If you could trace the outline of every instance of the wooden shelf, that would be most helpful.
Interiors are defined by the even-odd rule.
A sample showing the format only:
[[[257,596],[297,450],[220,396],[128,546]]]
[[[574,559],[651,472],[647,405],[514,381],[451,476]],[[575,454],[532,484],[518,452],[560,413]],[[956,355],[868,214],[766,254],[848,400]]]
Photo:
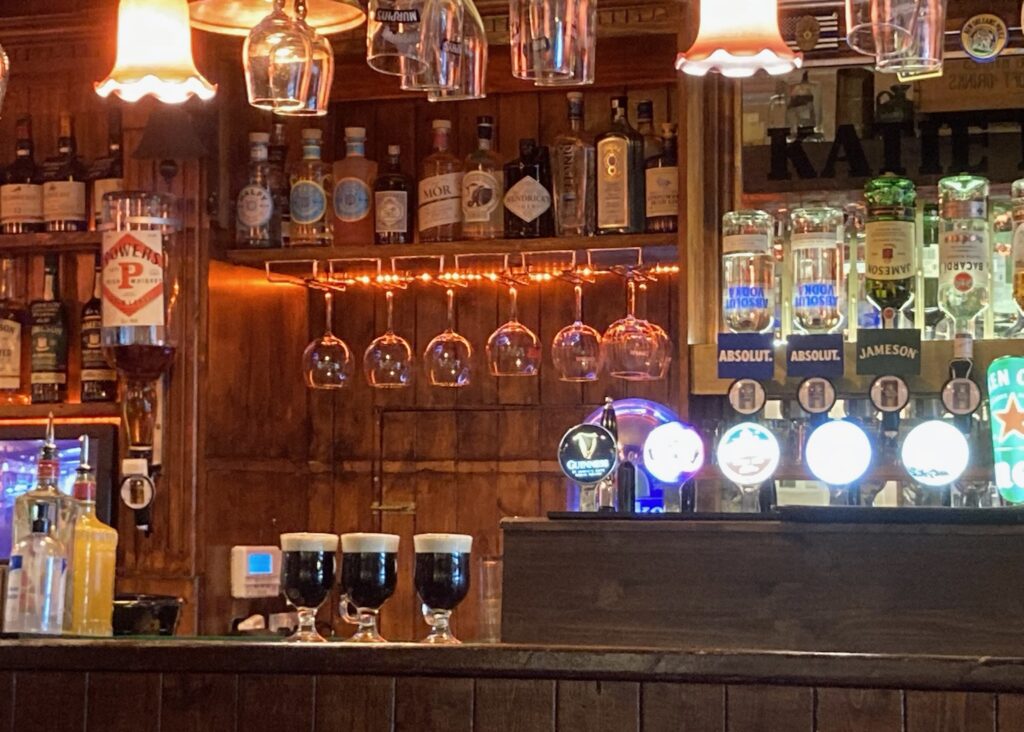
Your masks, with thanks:
[[[85,252],[98,250],[102,240],[102,232],[88,231],[86,232],[64,232],[17,234],[0,234],[0,254],[7,255],[42,255],[56,253]]]
[[[121,414],[121,405],[116,402],[97,402],[91,403],[30,404],[26,405],[0,405],[0,420],[24,420],[45,419],[51,411],[56,419],[111,418],[119,418]]]

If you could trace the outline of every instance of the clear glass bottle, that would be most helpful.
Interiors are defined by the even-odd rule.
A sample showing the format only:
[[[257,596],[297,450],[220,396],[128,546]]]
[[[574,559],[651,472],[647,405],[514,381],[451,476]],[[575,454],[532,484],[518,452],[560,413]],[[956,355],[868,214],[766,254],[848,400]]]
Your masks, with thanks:
[[[2,258],[0,262],[0,403],[9,404],[28,404],[30,400],[28,384],[30,369],[29,363],[30,343],[26,335],[27,311],[18,287],[18,270],[16,260],[12,258]]]
[[[328,207],[328,191],[332,189],[330,167],[321,159],[322,131],[318,129],[303,129],[302,134],[303,157],[291,167],[289,207],[290,213],[289,246],[328,246],[332,241],[331,222]]]
[[[582,92],[568,92],[566,96],[568,103],[569,130],[556,137],[552,146],[552,167],[555,225],[557,236],[590,236],[595,232],[595,194],[594,189],[595,167],[595,147],[592,139],[584,130],[584,105]]]
[[[67,113],[61,113],[59,121],[58,155],[46,161],[43,167],[43,217],[46,231],[84,231],[88,229],[88,219],[86,211],[86,167],[78,156],[73,117]]]
[[[401,150],[399,145],[388,145],[387,157],[374,184],[375,244],[399,244],[413,242],[412,221],[414,183],[410,177],[404,174],[401,165]]]
[[[32,506],[36,504],[46,504],[51,522],[50,532],[65,547],[72,545],[73,525],[77,512],[76,500],[60,492],[58,487],[59,475],[59,455],[54,436],[52,413],[46,429],[44,440],[39,452],[36,467],[36,485],[18,497],[15,502],[11,533],[12,547],[31,533],[32,519]]]
[[[268,159],[269,167],[268,172],[270,188],[273,194],[275,211],[280,215],[281,241],[283,246],[287,246],[290,235],[290,221],[289,200],[290,186],[286,169],[288,148],[284,123],[274,122],[268,148]]]
[[[44,231],[42,196],[41,172],[34,159],[34,144],[32,135],[31,116],[27,115],[18,118],[16,124],[16,159],[7,169],[3,184],[0,188],[0,233],[24,233]]]
[[[1012,211],[1014,228],[1012,250],[1012,260],[1013,272],[1012,276],[1013,286],[1013,296],[1018,308],[1024,309],[1024,179],[1017,179],[1011,186]]]
[[[58,256],[48,254],[45,259],[42,299],[31,302],[29,309],[31,326],[31,391],[32,403],[54,403],[63,402],[67,400],[68,333],[66,308],[60,298],[58,276]]]
[[[925,328],[924,338],[929,340],[936,338],[936,329],[946,316],[938,304],[939,252],[939,206],[934,203],[928,203],[923,206],[922,217],[922,238],[921,264],[923,287],[923,300]]]
[[[102,346],[102,269],[100,257],[96,256],[94,266],[94,279],[92,297],[82,306],[80,326],[80,379],[81,383],[80,396],[82,402],[99,402],[116,401],[118,394],[116,372],[107,361]]]
[[[773,328],[775,303],[775,261],[772,248],[774,226],[772,216],[763,211],[736,211],[726,213],[723,218],[723,325],[730,332],[765,332]]]
[[[463,223],[462,234],[464,239],[477,240],[500,238],[503,234],[504,222],[502,168],[500,156],[492,149],[494,137],[494,119],[489,116],[477,117],[478,147],[466,158],[461,186]]]
[[[848,301],[847,312],[848,340],[856,341],[856,330],[877,328],[879,324],[879,312],[866,298],[866,208],[861,202],[844,205],[844,266],[847,282],[846,288]]]
[[[991,223],[993,246],[991,264],[991,291],[994,330],[996,335],[1007,336],[1016,331],[1021,312],[1013,298],[1013,264],[1012,255],[1014,231],[1011,202],[1005,199],[991,201],[992,217]]]
[[[552,210],[551,179],[549,155],[546,147],[538,146],[536,140],[528,138],[519,141],[519,158],[504,165],[505,199],[505,235],[509,238],[530,238],[549,237],[554,235],[554,218]]]
[[[333,225],[335,245],[364,245],[373,240],[374,226],[372,185],[377,176],[377,163],[367,159],[365,152],[366,138],[366,129],[362,127],[345,127],[346,156],[333,164]]]
[[[597,196],[597,234],[642,233],[645,224],[644,207],[644,180],[643,137],[629,124],[627,115],[628,98],[622,96],[611,99],[612,120],[610,129],[598,137],[596,142],[597,174],[596,188]]]
[[[679,175],[677,155],[676,124],[672,123],[662,123],[662,152],[646,160],[645,183],[646,232],[676,232],[678,227],[679,199]]]
[[[897,328],[899,313],[913,303],[915,274],[915,223],[916,191],[913,181],[888,173],[868,181],[865,187],[865,196],[867,216],[865,229],[866,261],[866,293],[869,301],[881,312],[882,328]]]
[[[636,129],[643,139],[643,158],[645,162],[660,155],[663,149],[663,140],[655,133],[654,121],[653,102],[649,100],[642,100],[637,103],[637,125]]]
[[[246,248],[269,248],[281,246],[280,233],[280,219],[271,185],[271,167],[268,161],[268,148],[270,134],[252,131],[249,135],[250,154],[247,183],[240,191],[237,198],[236,219],[236,246]]]
[[[989,183],[984,177],[962,174],[941,179],[938,184],[940,200],[940,226],[938,299],[939,307],[953,320],[954,354],[956,358],[971,358],[975,320],[989,305],[990,296],[989,281],[990,252],[988,208]]]
[[[91,216],[93,227],[98,229],[101,223],[103,207],[103,196],[107,193],[123,190],[124,184],[122,145],[122,121],[120,109],[112,105],[108,111],[108,143],[106,156],[96,159],[90,167],[88,176],[92,190],[91,197]]]
[[[805,333],[829,333],[837,331],[843,324],[845,306],[843,268],[843,213],[840,209],[827,206],[794,209],[791,213],[790,258],[792,270],[793,302],[793,322],[798,330]]]
[[[4,615],[4,632],[60,635],[63,625],[67,556],[65,548],[51,533],[51,506],[46,503],[32,503],[30,511],[29,533],[12,546]]]
[[[425,243],[454,241],[461,236],[462,209],[461,184],[463,175],[461,162],[450,150],[451,120],[437,119],[432,122],[433,136],[432,153],[423,160],[418,188],[418,228],[420,241]]]

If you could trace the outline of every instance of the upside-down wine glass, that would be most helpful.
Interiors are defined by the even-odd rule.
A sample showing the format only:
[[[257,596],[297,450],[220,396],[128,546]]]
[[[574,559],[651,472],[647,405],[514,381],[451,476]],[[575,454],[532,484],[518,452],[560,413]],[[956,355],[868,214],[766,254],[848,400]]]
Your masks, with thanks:
[[[306,22],[307,12],[306,0],[295,0],[294,10],[297,24],[307,36],[311,49],[309,82],[306,100],[302,107],[294,110],[281,111],[280,114],[292,116],[323,116],[327,114],[334,73],[334,52],[330,41]]]
[[[274,0],[272,12],[250,31],[243,45],[243,61],[249,104],[257,108],[277,112],[297,111],[303,108],[307,101],[312,67],[313,49],[309,37],[299,24],[292,20],[284,10],[284,0]]]
[[[445,331],[431,340],[424,352],[424,363],[429,381],[432,386],[455,388],[467,386],[470,382],[472,367],[472,347],[467,339],[454,331],[454,290],[449,287],[446,291],[447,307],[447,326]]]
[[[385,333],[373,340],[365,352],[363,362],[366,380],[371,387],[380,388],[400,388],[410,386],[413,374],[413,355],[411,346],[406,340],[393,332],[393,291],[387,289],[386,296],[387,326]]]
[[[648,324],[659,344],[658,352],[659,356],[651,361],[648,376],[649,380],[659,380],[666,376],[671,363],[673,347],[667,332],[659,325],[647,319],[646,298],[648,290],[646,283],[640,283],[639,288],[640,293],[639,300],[639,310],[641,322]]]
[[[492,333],[486,344],[486,353],[491,376],[538,376],[541,360],[541,345],[539,339],[530,329],[519,322],[517,314],[517,287],[509,286],[510,306],[510,319]]]
[[[574,286],[575,306],[575,321],[558,332],[552,343],[552,360],[561,380],[569,382],[589,382],[597,380],[602,366],[601,349],[601,335],[596,329],[582,323],[582,287],[578,284]]]
[[[634,381],[650,380],[652,372],[660,373],[665,357],[664,344],[656,330],[647,321],[636,318],[635,313],[636,300],[635,283],[629,278],[627,285],[627,314],[622,318],[612,323],[604,333],[601,344],[605,366],[608,373],[614,377]]]
[[[332,327],[333,294],[329,289],[324,292],[325,308],[325,333],[310,343],[303,352],[303,371],[306,385],[310,388],[330,390],[343,388],[348,384],[353,372],[353,361],[351,351],[345,342],[333,334]]]

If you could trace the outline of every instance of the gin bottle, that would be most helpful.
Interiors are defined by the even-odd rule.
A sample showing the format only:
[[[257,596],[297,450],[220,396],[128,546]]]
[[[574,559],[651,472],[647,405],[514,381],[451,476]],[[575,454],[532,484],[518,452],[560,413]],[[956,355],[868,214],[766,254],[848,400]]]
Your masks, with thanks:
[[[0,188],[0,233],[20,233],[39,232],[44,230],[43,216],[41,175],[34,159],[34,147],[30,115],[18,118],[16,125],[16,159],[7,169],[5,179]]]
[[[334,241],[335,245],[366,245],[373,239],[374,223],[372,212],[372,186],[377,174],[377,163],[367,159],[365,153],[366,129],[361,127],[346,127],[345,132],[346,155],[343,159],[335,162],[333,168],[333,218]]]
[[[236,222],[236,243],[238,247],[267,248],[280,246],[280,220],[279,213],[276,209],[270,176],[271,167],[268,161],[268,146],[270,135],[266,133],[254,132],[249,134],[250,158],[247,183],[240,191],[237,199]]]
[[[644,206],[644,178],[643,137],[629,124],[627,116],[628,99],[624,96],[611,98],[612,120],[610,129],[598,137],[596,145],[597,165],[597,233],[604,234],[641,233],[645,226]]]
[[[595,175],[595,150],[593,142],[583,130],[583,94],[578,92],[570,92],[566,95],[568,102],[569,130],[555,138],[552,148],[552,168],[555,229],[558,236],[588,236],[594,234],[595,224],[594,179]]]
[[[915,264],[915,233],[914,226],[916,195],[914,184],[908,179],[887,173],[868,182],[864,188],[867,211],[866,230],[866,291],[869,301],[880,311],[883,328],[897,328],[898,314],[912,303],[914,296]]]
[[[953,321],[954,345],[954,357],[966,359],[971,358],[975,319],[989,306],[989,262],[990,254],[988,208],[989,183],[985,178],[963,174],[941,179],[939,185],[941,223],[940,227],[938,299],[939,306]]]
[[[1013,298],[1018,308],[1024,310],[1024,179],[1018,179],[1012,184],[1011,191],[1013,222],[1014,229],[1011,255],[1012,263]]]
[[[726,213],[723,219],[723,321],[727,330],[733,332],[765,332],[772,328],[774,320],[775,298],[775,262],[772,250],[773,218],[765,211],[735,211]]]
[[[467,157],[462,182],[462,193],[463,238],[474,240],[499,238],[503,233],[504,215],[502,203],[503,189],[501,178],[501,160],[492,148],[494,136],[494,122],[491,116],[482,116],[477,118],[478,145],[476,150]]]
[[[504,200],[505,210],[505,233],[508,238],[530,238],[549,237],[554,235],[554,222],[551,207],[551,178],[549,157],[547,147],[538,146],[534,139],[522,139],[519,143],[520,158],[505,164],[504,177],[506,192]]]
[[[51,533],[66,547],[70,547],[73,529],[73,523],[76,517],[76,507],[74,499],[58,490],[59,470],[59,455],[54,437],[52,413],[50,414],[44,440],[39,452],[36,467],[37,473],[36,486],[22,494],[15,501],[11,532],[12,540],[12,547],[31,533],[32,521],[32,507],[36,504],[46,504],[51,522]]]
[[[992,232],[993,246],[991,264],[991,291],[994,329],[997,335],[1007,335],[1015,331],[1021,313],[1013,297],[1013,261],[1012,254],[1014,229],[1012,215],[1012,206],[1009,200],[1002,199],[998,201],[992,201]]]
[[[663,140],[656,134],[654,126],[653,102],[649,100],[643,100],[637,103],[637,131],[643,139],[643,158],[645,162],[660,155],[663,150]]]
[[[4,614],[4,632],[60,635],[63,627],[67,556],[65,546],[51,535],[50,504],[36,503],[31,505],[30,532],[12,546]]]
[[[328,190],[331,190],[331,177],[329,166],[321,160],[322,132],[318,129],[303,129],[302,134],[303,157],[293,165],[290,177],[291,185],[289,203],[291,217],[289,246],[325,246],[331,244],[332,236],[328,206]]]
[[[273,197],[275,209],[280,218],[281,226],[281,244],[287,247],[290,236],[290,221],[289,200],[290,186],[286,170],[287,153],[288,149],[285,133],[285,124],[275,121],[268,146],[269,182]]]
[[[805,333],[827,333],[837,331],[843,323],[844,292],[843,271],[843,213],[840,209],[825,206],[813,208],[798,208],[791,212],[792,230],[790,240],[793,292],[793,321],[798,330]]]
[[[413,181],[403,173],[400,161],[400,145],[388,145],[387,158],[374,185],[375,244],[394,244],[411,243],[413,239],[411,221]]]
[[[676,124],[665,122],[662,126],[662,152],[646,160],[645,194],[646,232],[676,232],[678,225],[678,206],[679,202],[678,183],[679,177],[677,157]]]
[[[457,240],[461,234],[462,211],[461,185],[463,174],[461,161],[449,151],[450,143],[451,121],[439,119],[433,121],[433,152],[423,160],[418,189],[418,228],[421,242],[447,242]]]

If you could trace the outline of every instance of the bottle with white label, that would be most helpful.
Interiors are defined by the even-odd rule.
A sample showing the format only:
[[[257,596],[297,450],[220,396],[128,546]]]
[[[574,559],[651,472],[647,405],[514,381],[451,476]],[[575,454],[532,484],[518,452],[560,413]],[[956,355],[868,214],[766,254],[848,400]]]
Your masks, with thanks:
[[[584,130],[584,105],[582,92],[567,92],[569,129],[556,137],[552,145],[551,155],[556,232],[558,236],[592,236],[595,229],[595,149],[593,137]]]
[[[339,245],[366,245],[374,240],[373,194],[372,187],[377,174],[377,163],[367,159],[365,152],[366,138],[366,129],[361,127],[345,127],[346,156],[334,163],[333,170],[334,185],[332,199],[334,244]]]
[[[413,243],[412,225],[412,197],[414,189],[414,181],[403,172],[401,164],[401,150],[399,145],[388,145],[387,157],[374,184],[375,244],[396,244]]]
[[[763,211],[735,211],[726,213],[723,218],[723,324],[729,332],[767,332],[774,326],[775,299],[775,259],[772,250],[774,223],[771,215]]]
[[[521,139],[519,143],[520,157],[504,165],[504,179],[506,191],[504,198],[505,216],[505,235],[509,238],[534,238],[554,236],[554,218],[552,205],[550,160],[547,147],[538,146],[535,139]]]
[[[989,183],[985,178],[966,174],[941,179],[938,185],[940,201],[940,227],[938,305],[953,320],[954,346],[954,357],[964,359],[972,358],[972,342],[976,318],[989,306],[990,294],[989,271],[990,256],[988,206]]]
[[[86,187],[87,169],[77,154],[73,117],[67,113],[61,113],[59,121],[58,155],[46,161],[43,166],[43,217],[46,231],[58,232],[65,231],[84,231],[88,229],[88,221],[86,209]]]
[[[329,208],[328,191],[332,191],[330,167],[321,159],[322,130],[309,128],[302,131],[303,158],[293,164],[290,175],[290,187],[289,207],[290,211],[289,246],[328,246],[332,242],[331,219]]]
[[[437,119],[432,122],[433,136],[432,153],[423,160],[418,187],[418,228],[420,241],[425,243],[454,241],[461,236],[462,209],[462,184],[463,170],[461,161],[450,151],[450,140],[451,124],[449,120]]]
[[[610,129],[599,136],[596,142],[596,164],[597,168],[596,195],[597,234],[640,233],[644,231],[645,217],[643,138],[627,121],[628,99],[623,96],[611,98],[612,120]]]
[[[254,132],[249,134],[250,156],[247,183],[238,193],[236,213],[236,246],[248,248],[269,248],[281,246],[280,213],[277,208],[271,183],[271,168],[268,158],[268,146],[270,138],[268,133]]]
[[[4,258],[0,260],[0,403],[9,404],[28,404],[30,400],[28,387],[29,361],[29,342],[26,336],[27,311],[18,289],[17,266],[16,259]]]
[[[646,232],[677,232],[679,199],[676,125],[672,123],[662,123],[662,148],[660,153],[646,160],[645,196]]]
[[[493,150],[494,130],[494,119],[489,116],[479,116],[477,120],[478,145],[476,150],[467,157],[462,182],[463,237],[471,240],[494,239],[502,236],[504,224],[502,171],[500,156]]]
[[[868,181],[865,187],[865,198],[867,213],[865,232],[866,266],[865,286],[868,300],[880,311],[883,328],[897,328],[899,313],[913,303],[916,273],[915,253],[916,249],[915,225],[916,205],[916,188],[911,180],[889,173]]]
[[[65,402],[67,398],[68,346],[68,333],[66,308],[61,300],[58,279],[58,256],[48,254],[45,259],[42,299],[30,303],[31,335],[31,399],[33,404]]]
[[[67,561],[65,547],[51,535],[50,503],[34,503],[30,510],[31,522],[30,533],[12,546],[7,585],[3,630],[8,633],[30,633],[59,635],[62,631]]]
[[[825,206],[794,209],[791,213],[790,260],[792,271],[793,305],[793,321],[796,328],[802,333],[830,333],[838,330],[843,326],[845,301],[843,254],[844,246],[843,223],[845,217],[841,209]]]
[[[42,190],[40,172],[34,160],[34,148],[30,116],[26,115],[17,119],[16,128],[16,159],[7,169],[3,185],[0,185],[0,232],[13,234],[44,231],[42,209]]]
[[[95,159],[90,167],[88,176],[91,187],[91,216],[93,227],[98,229],[101,223],[103,212],[103,198],[105,194],[124,190],[124,181],[122,147],[122,121],[120,109],[112,106],[108,111],[108,150],[106,156]]]

